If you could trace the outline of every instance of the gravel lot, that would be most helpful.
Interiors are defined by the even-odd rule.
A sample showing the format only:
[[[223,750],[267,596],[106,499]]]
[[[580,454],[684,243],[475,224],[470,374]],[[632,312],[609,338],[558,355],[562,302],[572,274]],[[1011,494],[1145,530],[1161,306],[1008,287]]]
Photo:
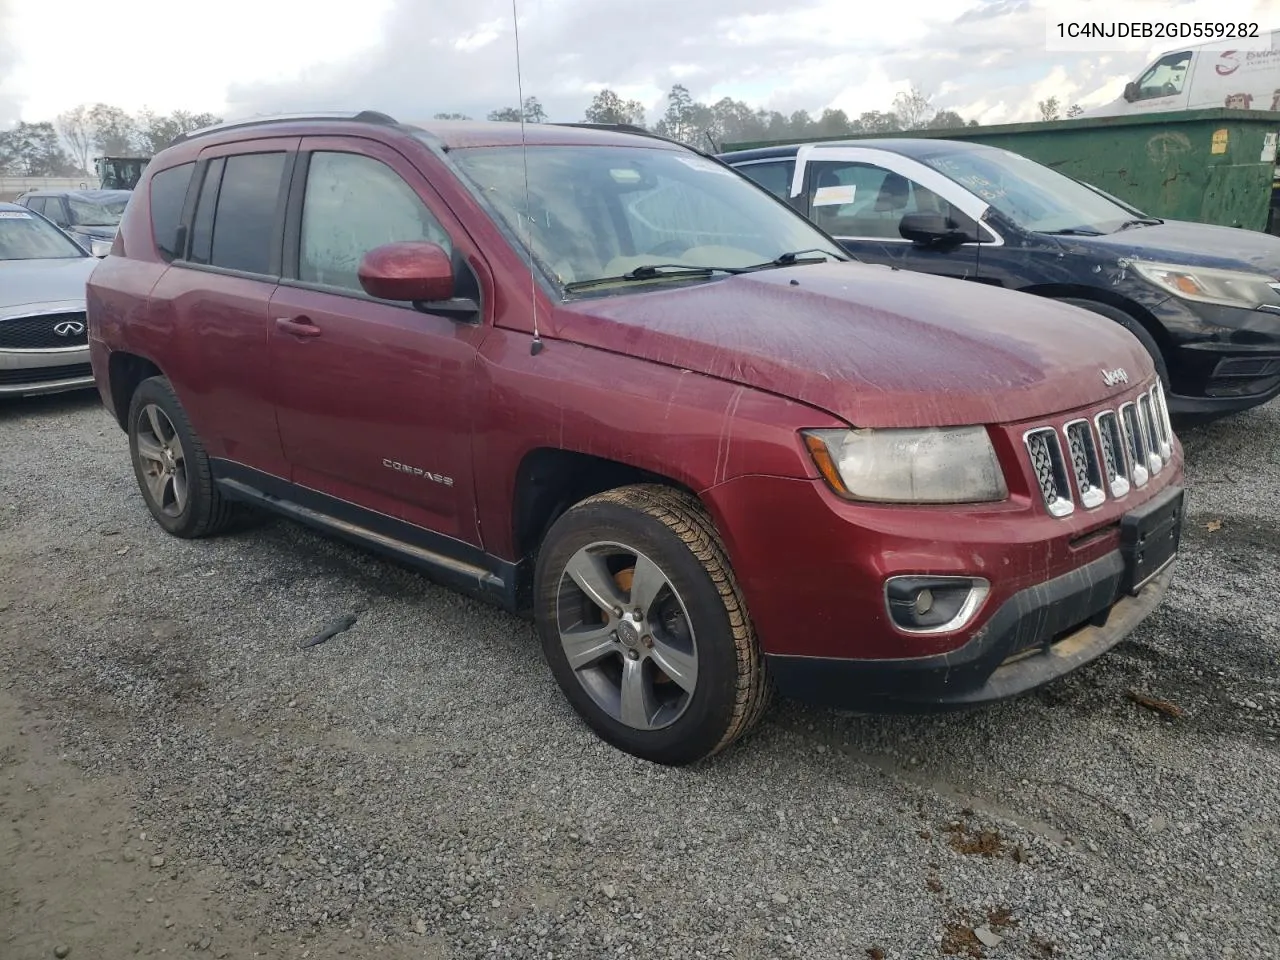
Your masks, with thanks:
[[[928,958],[1272,958],[1280,956],[1280,617],[1280,404],[1185,432],[1191,522],[1171,597],[1138,634],[1100,662],[1039,695],[962,716],[867,718],[777,703],[757,734],[709,764],[679,771],[648,765],[604,746],[573,716],[544,667],[530,625],[446,591],[411,573],[281,521],[205,543],[169,538],[149,519],[129,467],[125,438],[91,394],[0,404],[0,955],[9,960],[65,955],[106,958],[191,953],[228,957],[541,957]],[[353,629],[309,650],[299,644],[334,617],[358,613]],[[1177,705],[1178,717],[1133,702],[1131,692]]]

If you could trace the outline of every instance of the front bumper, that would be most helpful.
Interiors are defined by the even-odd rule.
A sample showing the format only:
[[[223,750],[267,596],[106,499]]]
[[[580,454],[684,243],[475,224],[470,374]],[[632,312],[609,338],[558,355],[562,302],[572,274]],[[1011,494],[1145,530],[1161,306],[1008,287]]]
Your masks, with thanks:
[[[884,712],[900,712],[962,708],[1020,695],[1057,679],[1098,658],[1127,637],[1160,603],[1174,574],[1172,562],[1131,597],[1123,588],[1126,566],[1122,553],[1114,551],[1074,571],[1015,593],[992,616],[980,632],[959,649],[934,656],[894,660],[866,660],[770,655],[765,658],[780,694],[828,706]]]
[[[90,388],[94,386],[88,345],[74,347],[44,350],[0,350],[0,396],[30,396]]]
[[[1171,382],[1168,403],[1172,415],[1221,415],[1261,405],[1280,395],[1280,314],[1220,305],[1192,303],[1171,298],[1156,307],[1155,314],[1173,340],[1174,348],[1166,357]]]

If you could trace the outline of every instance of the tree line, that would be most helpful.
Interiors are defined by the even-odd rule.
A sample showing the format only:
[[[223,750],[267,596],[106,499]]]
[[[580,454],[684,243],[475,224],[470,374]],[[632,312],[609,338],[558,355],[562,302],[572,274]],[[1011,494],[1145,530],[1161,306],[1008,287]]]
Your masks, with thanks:
[[[168,145],[178,136],[189,131],[220,122],[220,118],[208,113],[178,111],[165,115],[146,110],[131,114],[116,106],[100,103],[81,105],[60,114],[52,121],[19,123],[9,131],[0,131],[0,175],[42,177],[89,176],[93,174],[93,158],[101,156],[151,156]]]
[[[734,142],[784,140],[925,129],[942,130],[978,125],[976,120],[966,121],[955,111],[935,109],[929,96],[916,88],[897,94],[890,109],[866,111],[853,118],[843,110],[827,108],[816,116],[804,109],[789,113],[752,107],[743,101],[725,97],[711,104],[695,100],[686,87],[677,83],[668,93],[666,110],[651,129],[658,134],[701,148]],[[49,177],[92,175],[92,159],[99,156],[150,156],[169,145],[178,135],[222,121],[212,114],[177,111],[165,116],[146,110],[133,115],[117,107],[100,103],[81,105],[58,115],[53,122],[19,123],[9,131],[0,131],[0,175]],[[647,127],[645,106],[639,101],[624,99],[608,87],[595,94],[583,114],[583,122]],[[509,106],[489,111],[487,120],[547,123],[549,117],[537,97],[529,96],[521,107]],[[1061,104],[1056,96],[1038,102],[1041,121],[1062,119]],[[441,112],[434,119],[472,119],[463,113]],[[1074,104],[1065,111],[1066,118],[1078,116],[1083,110]]]
[[[700,148],[732,142],[842,136],[861,133],[880,133],[918,129],[947,129],[978,125],[973,119],[967,122],[953,110],[936,110],[928,96],[916,88],[897,95],[888,111],[868,111],[852,118],[843,110],[827,108],[815,116],[805,109],[786,114],[780,111],[752,107],[743,101],[725,97],[711,104],[695,100],[686,87],[677,83],[668,93],[666,110],[651,129],[656,133]],[[595,94],[583,114],[584,123],[625,124],[648,129],[645,108],[641,101],[624,99],[608,87]],[[488,112],[487,120],[547,123],[547,114],[536,96],[527,97],[522,107],[508,106]],[[472,119],[461,113],[437,113],[435,119]]]

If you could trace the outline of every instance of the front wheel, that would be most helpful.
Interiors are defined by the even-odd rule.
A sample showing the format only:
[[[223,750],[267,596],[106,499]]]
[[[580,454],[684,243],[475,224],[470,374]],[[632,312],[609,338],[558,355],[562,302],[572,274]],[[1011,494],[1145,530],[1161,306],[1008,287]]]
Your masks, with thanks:
[[[546,535],[535,569],[535,614],[546,660],[564,693],[580,716],[605,740],[634,756],[669,765],[689,764],[719,752],[746,733],[761,716],[769,700],[769,684],[744,603],[712,521],[695,498],[666,487],[645,484],[620,488],[585,499],[561,516]]]

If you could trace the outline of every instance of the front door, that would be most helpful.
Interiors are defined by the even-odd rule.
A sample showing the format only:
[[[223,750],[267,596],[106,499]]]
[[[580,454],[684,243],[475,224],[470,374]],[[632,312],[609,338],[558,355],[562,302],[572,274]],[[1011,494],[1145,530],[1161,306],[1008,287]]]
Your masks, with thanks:
[[[460,296],[478,296],[477,279],[465,262],[475,255],[468,239],[415,166],[391,148],[361,140],[358,154],[343,138],[304,139],[290,203],[289,231],[285,243],[285,275],[270,304],[270,355],[281,438],[295,483],[454,539],[479,545],[471,464],[471,427],[478,380],[477,349],[486,327],[480,323],[420,313],[410,305],[372,299],[361,287],[356,273],[363,255],[393,241],[430,240],[453,252]],[[468,256],[458,256],[460,240]]]
[[[792,190],[801,192],[808,217],[861,260],[971,281],[981,279],[980,244],[970,243],[942,248],[927,247],[903,238],[899,230],[903,217],[913,213],[942,215],[955,227],[982,238],[984,244],[999,242],[995,234],[977,223],[987,205],[940,174],[906,157],[875,148],[822,149],[804,162],[796,172]]]

